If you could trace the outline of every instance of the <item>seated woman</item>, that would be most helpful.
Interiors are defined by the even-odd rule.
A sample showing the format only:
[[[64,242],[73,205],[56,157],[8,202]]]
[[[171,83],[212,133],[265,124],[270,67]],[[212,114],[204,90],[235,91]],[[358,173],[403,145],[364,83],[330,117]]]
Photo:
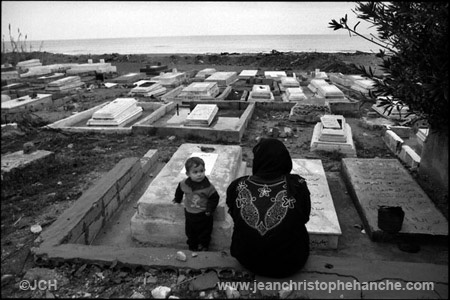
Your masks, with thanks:
[[[302,268],[306,262],[309,255],[309,237],[305,224],[308,222],[311,208],[310,193],[305,181],[300,175],[290,174],[292,168],[292,162],[290,154],[284,144],[278,139],[262,139],[253,149],[254,158],[252,171],[253,175],[238,178],[231,183],[227,190],[226,201],[229,213],[233,219],[234,225],[230,252],[244,267],[259,275],[279,278],[289,276]]]

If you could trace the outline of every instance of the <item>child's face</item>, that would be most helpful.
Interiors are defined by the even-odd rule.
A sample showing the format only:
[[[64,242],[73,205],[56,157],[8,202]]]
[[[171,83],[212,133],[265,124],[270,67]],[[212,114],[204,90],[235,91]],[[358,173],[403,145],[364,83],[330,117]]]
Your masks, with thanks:
[[[204,166],[200,165],[198,165],[196,166],[191,168],[186,174],[192,181],[196,182],[200,182],[204,179],[205,175],[205,170]]]

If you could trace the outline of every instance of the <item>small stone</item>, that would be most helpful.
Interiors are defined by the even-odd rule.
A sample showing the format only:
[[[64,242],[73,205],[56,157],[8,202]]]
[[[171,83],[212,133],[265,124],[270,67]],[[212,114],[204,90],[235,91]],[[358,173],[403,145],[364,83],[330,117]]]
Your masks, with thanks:
[[[186,278],[186,276],[184,275],[179,275],[177,279],[177,284],[179,284],[185,280]]]
[[[186,261],[187,259],[186,254],[182,251],[178,251],[176,254],[176,259],[180,261]]]
[[[199,294],[199,296],[203,298],[204,297],[206,296],[206,293],[203,291],[202,290]]]
[[[198,255],[198,253],[196,252],[192,252],[191,256],[193,257],[197,257]]]
[[[225,292],[227,299],[236,299],[240,297],[240,294],[238,290],[234,288],[229,285],[227,285],[225,289]]]
[[[177,137],[173,136],[170,136],[168,139],[168,140],[172,141]]]
[[[30,229],[32,233],[40,233],[42,231],[42,227],[38,224],[34,224],[36,225],[32,225]]]
[[[27,142],[23,144],[23,153],[25,154],[29,154],[37,150],[36,149],[36,148],[33,142]]]
[[[131,296],[130,298],[139,298],[141,299],[146,297],[144,295],[140,293],[135,291]]]
[[[73,149],[73,144],[72,143],[68,145],[67,148],[71,149],[72,147]]]
[[[164,286],[159,286],[157,287],[151,291],[151,294],[153,298],[158,299],[164,299],[168,297],[166,296],[170,293],[171,289],[168,287]]]
[[[279,294],[279,299],[286,299],[292,294],[293,290],[289,288],[282,288],[284,289],[280,290],[278,294]]]
[[[1,283],[2,285],[6,284],[14,279],[14,275],[10,274],[6,274],[2,276],[1,277]]]
[[[150,283],[151,284],[157,283],[157,279],[158,281],[157,277],[150,275],[148,276],[146,276],[145,279],[145,283],[148,284]]]
[[[181,299],[179,297],[172,295],[167,298],[169,299]]]
[[[46,290],[45,298],[50,299],[54,299],[55,297],[53,293],[52,293],[48,290]]]

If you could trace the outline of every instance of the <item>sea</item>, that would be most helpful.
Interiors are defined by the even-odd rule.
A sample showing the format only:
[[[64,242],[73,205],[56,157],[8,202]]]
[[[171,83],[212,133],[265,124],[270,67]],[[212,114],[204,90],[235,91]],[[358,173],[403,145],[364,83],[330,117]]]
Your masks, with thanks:
[[[328,34],[326,35],[220,35],[204,36],[185,36],[126,38],[82,39],[27,41],[24,47],[24,51],[41,51],[73,55],[88,54],[110,54],[114,53],[123,54],[200,54],[241,53],[268,53],[274,50],[281,52],[300,52],[353,53],[359,51],[373,53],[378,53],[380,48],[376,45],[360,37],[340,34]],[[12,51],[9,44],[6,40],[3,45],[7,51]]]

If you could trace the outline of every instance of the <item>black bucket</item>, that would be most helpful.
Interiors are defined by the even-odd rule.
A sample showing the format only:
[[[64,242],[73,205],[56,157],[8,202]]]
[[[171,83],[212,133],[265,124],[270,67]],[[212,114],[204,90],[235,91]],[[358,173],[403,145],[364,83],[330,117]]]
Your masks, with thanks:
[[[390,233],[396,233],[401,230],[404,218],[404,212],[400,206],[380,206],[378,209],[378,227],[384,231]]]

